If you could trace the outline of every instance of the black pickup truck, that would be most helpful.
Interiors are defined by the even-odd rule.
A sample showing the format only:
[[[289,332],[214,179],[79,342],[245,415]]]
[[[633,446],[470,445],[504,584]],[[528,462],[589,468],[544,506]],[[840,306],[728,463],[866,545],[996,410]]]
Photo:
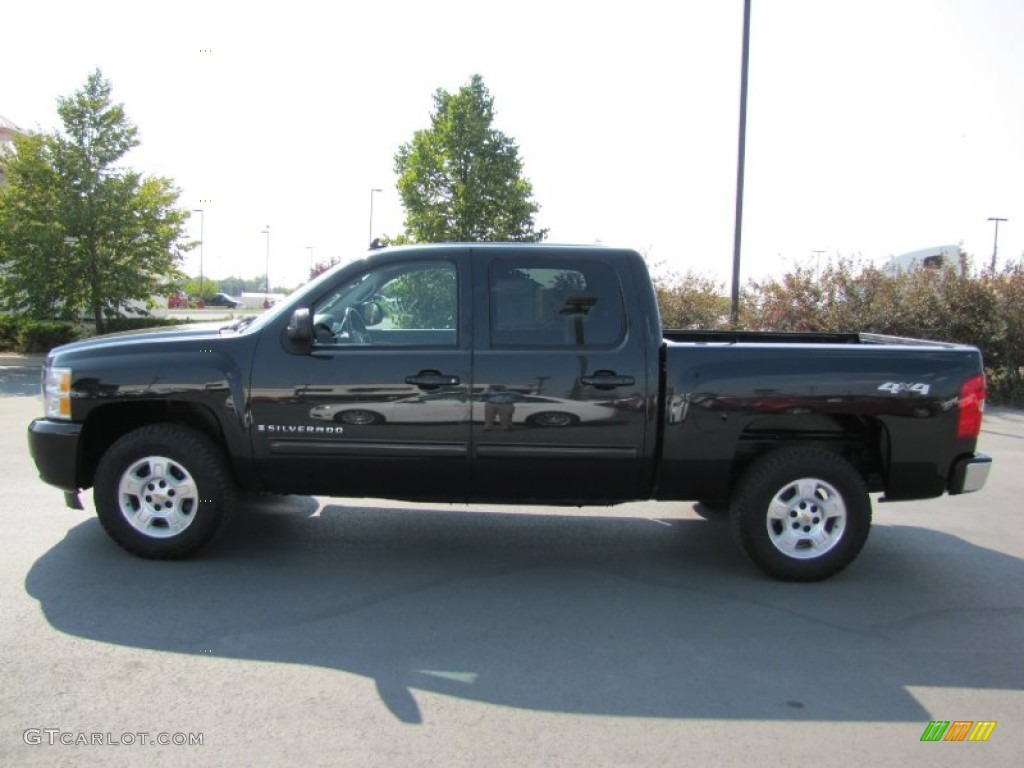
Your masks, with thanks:
[[[895,502],[978,490],[985,483],[991,459],[976,452],[986,390],[981,357],[973,347],[857,334],[662,331],[654,291],[643,259],[634,251],[597,247],[509,244],[442,244],[389,248],[326,273],[265,313],[221,327],[205,326],[104,336],[54,349],[42,374],[46,415],[29,426],[30,450],[43,480],[65,491],[67,504],[79,507],[78,491],[93,486],[97,514],[110,537],[133,554],[158,558],[189,556],[214,538],[249,491],[428,501],[568,505],[605,504],[644,499],[701,501],[709,507],[727,507],[740,545],[755,563],[775,578],[807,581],[830,577],[854,560],[870,532],[871,492]]]

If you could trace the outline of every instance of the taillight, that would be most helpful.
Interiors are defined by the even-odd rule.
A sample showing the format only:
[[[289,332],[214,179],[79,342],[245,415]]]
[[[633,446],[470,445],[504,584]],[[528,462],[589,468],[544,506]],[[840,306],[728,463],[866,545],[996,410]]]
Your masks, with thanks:
[[[986,387],[984,375],[978,375],[968,379],[962,384],[959,394],[957,435],[959,439],[976,439],[980,432],[986,396]]]

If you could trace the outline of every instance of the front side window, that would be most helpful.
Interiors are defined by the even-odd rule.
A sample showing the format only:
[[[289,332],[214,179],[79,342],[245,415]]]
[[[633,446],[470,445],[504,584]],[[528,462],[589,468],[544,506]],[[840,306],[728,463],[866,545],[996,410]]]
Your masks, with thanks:
[[[453,263],[441,261],[417,262],[382,265],[345,284],[316,303],[313,308],[314,338],[317,345],[409,346],[457,346],[458,290],[457,269]]]
[[[500,260],[492,264],[490,275],[490,322],[492,347],[610,347],[622,341],[625,330],[622,296],[617,277],[610,265],[595,261],[576,261],[559,264],[547,262],[542,266],[514,260]]]

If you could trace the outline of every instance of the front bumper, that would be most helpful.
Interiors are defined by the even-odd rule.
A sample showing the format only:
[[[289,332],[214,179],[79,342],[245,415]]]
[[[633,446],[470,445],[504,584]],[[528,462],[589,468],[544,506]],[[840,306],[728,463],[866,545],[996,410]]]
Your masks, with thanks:
[[[990,456],[978,453],[961,458],[955,461],[951,471],[948,489],[949,494],[957,494],[973,492],[981,489],[985,483],[992,465],[992,460]]]
[[[43,419],[37,419],[32,421],[28,429],[28,439],[30,452],[42,480],[66,492],[75,492],[79,489],[77,473],[79,451],[82,428],[81,424]]]

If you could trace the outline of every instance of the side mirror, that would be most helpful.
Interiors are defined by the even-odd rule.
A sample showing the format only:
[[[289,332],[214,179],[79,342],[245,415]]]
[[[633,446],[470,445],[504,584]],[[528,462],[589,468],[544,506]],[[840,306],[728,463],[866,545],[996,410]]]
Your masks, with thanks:
[[[297,308],[293,313],[287,328],[287,336],[290,342],[300,346],[308,348],[311,344],[313,336],[313,326],[309,308]]]

